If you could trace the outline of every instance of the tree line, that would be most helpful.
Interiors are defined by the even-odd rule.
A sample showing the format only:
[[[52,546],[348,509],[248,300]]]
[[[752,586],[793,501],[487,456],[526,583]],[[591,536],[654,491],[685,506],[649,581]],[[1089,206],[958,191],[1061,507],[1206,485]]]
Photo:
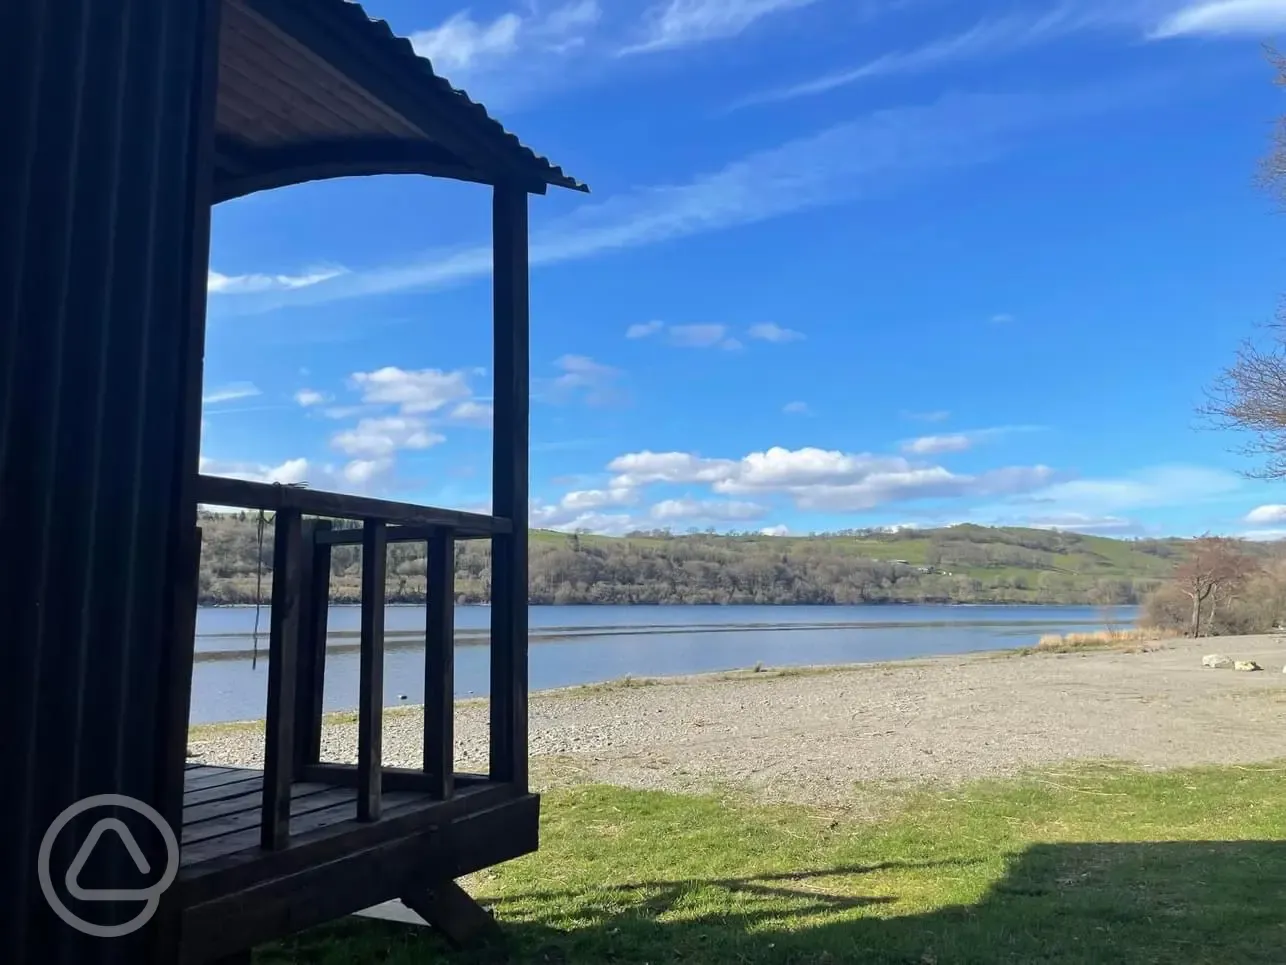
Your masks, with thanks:
[[[1081,538],[1076,535],[957,526],[919,539],[923,551],[915,562],[865,557],[858,532],[792,539],[737,535],[645,533],[627,539],[546,533],[534,534],[529,555],[529,601],[534,604],[781,604],[974,603],[1135,604],[1161,581],[1153,574],[1105,571],[1067,553]],[[267,519],[261,539],[255,514],[209,514],[202,517],[203,545],[199,600],[204,604],[244,604],[269,599],[272,573],[272,523]],[[386,593],[391,602],[421,602],[425,592],[425,555],[421,544],[390,544]],[[490,599],[490,548],[485,541],[462,541],[455,548],[457,602],[482,603]],[[357,602],[360,598],[360,546],[337,546],[332,549],[331,590],[334,602]],[[879,548],[900,557],[897,535],[888,535]]]

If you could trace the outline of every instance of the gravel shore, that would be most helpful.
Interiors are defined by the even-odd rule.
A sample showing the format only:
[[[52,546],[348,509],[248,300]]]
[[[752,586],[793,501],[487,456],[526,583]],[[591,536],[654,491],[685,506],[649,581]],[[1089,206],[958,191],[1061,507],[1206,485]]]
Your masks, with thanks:
[[[859,782],[945,782],[1004,775],[1072,760],[1113,760],[1153,767],[1286,760],[1286,639],[1261,636],[1157,643],[1148,653],[1103,651],[1061,655],[980,654],[841,668],[745,673],[613,684],[531,695],[530,703],[531,755],[538,785],[585,779],[639,788],[694,790],[734,783],[766,797],[819,803],[845,801]],[[189,745],[194,758],[213,764],[261,765],[262,726],[252,724],[194,727]],[[418,708],[395,708],[386,713],[384,752],[388,766],[419,766],[422,716]],[[487,702],[469,701],[457,705],[457,769],[486,770]],[[356,759],[356,721],[339,714],[323,728],[323,759],[348,762]],[[1215,652],[1260,663],[1264,673],[1203,669],[1200,657]]]

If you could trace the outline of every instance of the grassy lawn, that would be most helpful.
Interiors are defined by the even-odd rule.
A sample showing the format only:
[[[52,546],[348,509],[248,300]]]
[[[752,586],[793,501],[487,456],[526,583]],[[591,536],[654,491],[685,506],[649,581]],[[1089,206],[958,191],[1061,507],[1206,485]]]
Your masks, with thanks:
[[[544,798],[542,850],[465,882],[498,915],[504,935],[496,946],[452,954],[427,930],[354,919],[257,952],[258,965],[366,963],[417,965],[436,962],[595,965],[602,963],[841,963],[1159,963],[1279,963],[1286,959],[1286,790],[1286,767],[1236,767],[1147,774],[1127,768],[1100,766],[935,792],[890,792],[888,816],[874,823],[844,813],[750,804],[738,797],[693,797],[592,786],[554,792]]]

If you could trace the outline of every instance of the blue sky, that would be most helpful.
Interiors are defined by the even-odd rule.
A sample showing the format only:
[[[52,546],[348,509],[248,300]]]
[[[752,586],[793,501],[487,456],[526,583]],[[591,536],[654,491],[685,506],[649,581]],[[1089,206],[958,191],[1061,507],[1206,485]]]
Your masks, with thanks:
[[[613,533],[651,527],[787,531],[978,522],[1065,528],[1107,535],[1286,534],[1286,486],[1247,480],[1237,438],[1200,428],[1194,408],[1241,341],[1273,317],[1280,291],[1286,222],[1252,180],[1282,106],[1261,45],[1286,29],[1286,0],[1085,0],[1012,2],[936,0],[476,0],[467,9],[403,0],[365,3],[531,146],[592,186],[591,196],[558,190],[532,200],[532,525]],[[454,182],[394,176],[312,183],[233,201],[214,210],[202,454],[204,471],[478,510],[489,503],[491,366],[488,189]]]

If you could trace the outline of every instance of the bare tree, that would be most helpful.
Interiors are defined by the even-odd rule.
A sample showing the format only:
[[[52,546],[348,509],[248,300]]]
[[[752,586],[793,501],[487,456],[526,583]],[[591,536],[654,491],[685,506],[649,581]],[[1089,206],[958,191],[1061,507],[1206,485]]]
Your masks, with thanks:
[[[1263,459],[1262,464],[1246,473],[1252,477],[1272,479],[1286,478],[1286,305],[1282,305],[1261,340],[1248,339],[1242,343],[1232,365],[1225,369],[1207,392],[1207,401],[1198,411],[1216,427],[1241,431],[1251,440],[1240,449],[1245,454]],[[1278,121],[1271,149],[1261,162],[1258,177],[1258,184],[1286,208],[1286,116]],[[1286,87],[1286,59],[1273,48],[1267,47],[1268,58],[1276,73],[1275,84]]]
[[[1218,601],[1227,601],[1256,569],[1255,561],[1242,552],[1237,541],[1222,537],[1203,536],[1192,543],[1188,557],[1175,569],[1175,585],[1192,603],[1190,632],[1193,637],[1200,637],[1203,629],[1202,618],[1205,613],[1205,606],[1208,600],[1213,610]]]

